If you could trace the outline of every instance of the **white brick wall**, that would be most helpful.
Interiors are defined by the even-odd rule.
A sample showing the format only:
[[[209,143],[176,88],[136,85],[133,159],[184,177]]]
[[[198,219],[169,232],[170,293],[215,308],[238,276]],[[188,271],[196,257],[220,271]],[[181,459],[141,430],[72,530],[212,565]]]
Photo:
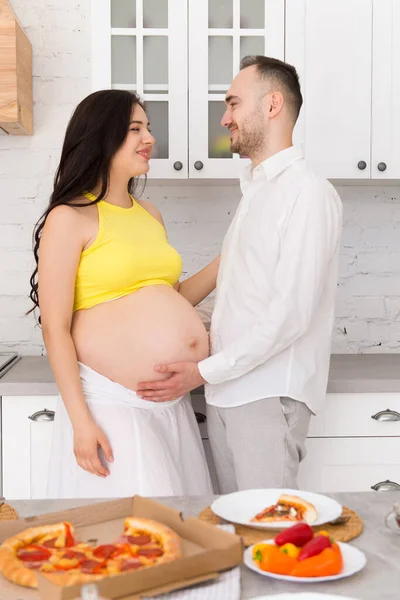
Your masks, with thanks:
[[[47,203],[65,127],[73,108],[89,91],[89,0],[12,0],[12,4],[31,40],[34,52],[34,67],[35,133],[33,137],[0,137],[0,349],[13,348],[25,354],[43,352],[43,346],[39,328],[35,327],[33,319],[23,315],[30,305],[27,298],[32,261],[31,248],[32,227]],[[337,318],[333,347],[333,352],[400,352],[400,188],[368,186],[347,186],[338,189],[344,203],[345,218],[337,304]],[[170,240],[184,256],[184,273],[190,274],[203,266],[218,253],[222,238],[240,197],[237,185],[193,185],[184,183],[161,186],[150,183],[143,196],[152,199],[160,208],[166,221]]]

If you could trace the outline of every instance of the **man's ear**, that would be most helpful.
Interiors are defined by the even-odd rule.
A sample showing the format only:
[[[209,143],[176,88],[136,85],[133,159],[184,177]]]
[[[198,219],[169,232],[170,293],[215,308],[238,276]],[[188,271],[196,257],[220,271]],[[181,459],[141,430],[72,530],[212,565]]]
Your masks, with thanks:
[[[279,92],[274,92],[265,98],[268,102],[268,112],[269,118],[274,118],[280,113],[282,109],[284,104],[284,100],[283,95]]]

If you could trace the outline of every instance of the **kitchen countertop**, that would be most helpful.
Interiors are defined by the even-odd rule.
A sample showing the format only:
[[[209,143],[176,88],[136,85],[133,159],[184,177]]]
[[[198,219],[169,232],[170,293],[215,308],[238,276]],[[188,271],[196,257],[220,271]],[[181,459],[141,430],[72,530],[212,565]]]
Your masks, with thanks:
[[[391,511],[394,501],[399,499],[399,492],[364,492],[362,493],[338,493],[329,495],[342,504],[356,511],[364,521],[364,532],[350,543],[366,554],[367,564],[363,571],[351,577],[336,581],[314,584],[304,583],[300,584],[283,582],[258,575],[242,565],[241,570],[242,600],[248,600],[263,595],[267,596],[282,593],[307,592],[317,592],[345,596],[359,600],[398,600],[400,596],[400,537],[384,527],[384,517]],[[25,517],[77,507],[95,501],[83,500],[29,500],[11,502],[21,517]],[[170,497],[157,500],[183,512],[184,517],[197,514],[212,502],[213,497]],[[205,590],[204,599],[208,597]]]
[[[328,392],[337,393],[400,392],[400,354],[353,354],[349,355],[343,354],[332,354],[328,387]],[[0,396],[51,395],[57,394],[57,390],[47,357],[43,356],[24,356],[15,366],[0,379]],[[198,388],[194,393],[202,392],[202,388]]]

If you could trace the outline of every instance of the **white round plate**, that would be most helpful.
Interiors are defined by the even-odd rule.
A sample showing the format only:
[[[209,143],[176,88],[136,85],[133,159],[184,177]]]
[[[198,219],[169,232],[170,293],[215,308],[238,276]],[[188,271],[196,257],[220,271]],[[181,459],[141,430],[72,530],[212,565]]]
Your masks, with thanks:
[[[289,581],[301,583],[314,583],[335,580],[348,577],[362,570],[366,564],[366,558],[363,552],[352,546],[346,543],[338,542],[343,558],[343,568],[341,574],[323,577],[297,577],[285,575],[281,575],[261,570],[252,559],[252,550],[254,546],[247,548],[244,554],[244,564],[250,569],[264,576],[285,581]],[[274,544],[273,540],[265,540],[265,544]]]
[[[311,526],[320,525],[332,521],[340,516],[342,512],[342,505],[330,498],[320,494],[298,490],[284,489],[274,489],[258,489],[241,491],[222,496],[215,500],[211,506],[212,511],[221,518],[231,522],[262,529],[282,529],[291,527],[296,522],[281,521],[277,521],[270,523],[257,523],[251,522],[252,518],[266,508],[276,503],[280,495],[284,493],[300,497],[308,501],[314,505],[317,512],[317,519]]]
[[[329,594],[319,593],[313,593],[307,592],[305,593],[285,593],[281,594],[258,597],[252,600],[356,600],[353,598]]]

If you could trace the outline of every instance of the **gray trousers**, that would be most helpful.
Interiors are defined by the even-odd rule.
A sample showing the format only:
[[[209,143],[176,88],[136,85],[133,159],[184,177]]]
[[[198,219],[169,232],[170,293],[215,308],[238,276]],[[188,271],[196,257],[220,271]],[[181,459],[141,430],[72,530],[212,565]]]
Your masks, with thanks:
[[[305,455],[305,445],[311,412],[305,404],[286,397],[272,397],[235,407],[223,408],[207,405],[207,421],[209,437],[218,481],[219,493],[224,494],[246,489],[269,488],[286,488],[297,489],[297,478],[299,464]]]

